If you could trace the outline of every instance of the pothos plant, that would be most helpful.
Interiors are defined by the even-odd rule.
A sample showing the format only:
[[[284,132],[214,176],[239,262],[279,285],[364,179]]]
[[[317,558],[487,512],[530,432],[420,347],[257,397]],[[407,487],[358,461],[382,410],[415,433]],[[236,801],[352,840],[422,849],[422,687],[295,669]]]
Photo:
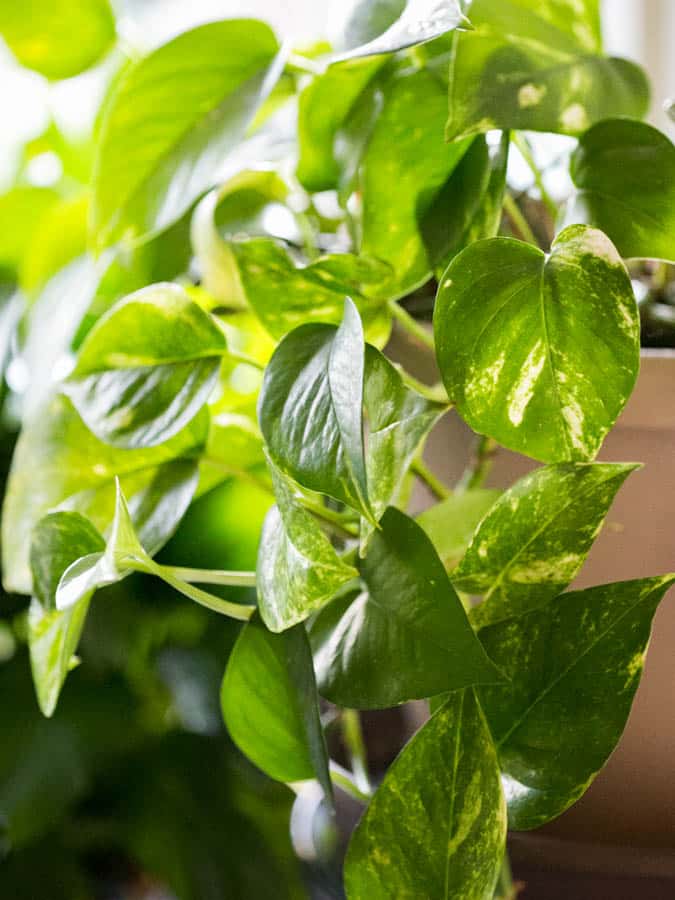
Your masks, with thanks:
[[[340,44],[289,51],[262,21],[231,20],[206,23],[119,67],[98,118],[90,191],[51,210],[51,242],[36,238],[18,279],[28,301],[21,322],[21,355],[31,375],[4,504],[3,569],[6,589],[31,595],[27,636],[38,702],[46,717],[54,713],[95,592],[137,571],[154,576],[196,603],[245,623],[225,667],[221,700],[225,724],[234,742],[264,773],[301,791],[303,782],[317,781],[330,808],[337,788],[365,805],[345,858],[344,879],[348,898],[489,898],[510,893],[504,862],[507,828],[532,829],[557,817],[584,793],[620,738],[642,671],[653,614],[675,574],[569,591],[619,488],[637,465],[593,462],[635,385],[639,363],[639,315],[624,259],[675,260],[675,147],[642,119],[649,99],[644,75],[634,63],[603,56],[596,0],[360,1],[346,22]],[[155,560],[194,500],[228,478],[253,480],[274,498],[262,528],[256,572],[188,568]],[[91,64],[113,41],[113,22],[105,2],[77,3],[78,28],[98,37],[83,59],[48,18],[28,22],[3,10],[0,29],[19,60],[53,78],[69,76]],[[543,247],[506,185],[511,148],[533,163],[526,132],[554,132],[577,140],[569,161],[574,194],[560,210],[534,168],[554,240]],[[391,707],[428,699],[430,715],[374,789],[363,756],[356,711]],[[453,409],[480,437],[476,457],[459,485],[446,485],[421,459],[427,434]],[[440,381],[423,385],[385,354],[392,322],[437,359]],[[543,464],[501,494],[483,487],[491,454],[499,444]],[[328,708],[343,720],[356,763],[352,773],[328,758],[323,728]],[[405,512],[414,480],[425,482],[437,502],[415,519]],[[87,240],[63,241],[74,217],[88,216]],[[434,295],[433,328],[409,311]],[[253,603],[212,585],[256,588]],[[42,42],[29,41],[28,27],[44,30]]]

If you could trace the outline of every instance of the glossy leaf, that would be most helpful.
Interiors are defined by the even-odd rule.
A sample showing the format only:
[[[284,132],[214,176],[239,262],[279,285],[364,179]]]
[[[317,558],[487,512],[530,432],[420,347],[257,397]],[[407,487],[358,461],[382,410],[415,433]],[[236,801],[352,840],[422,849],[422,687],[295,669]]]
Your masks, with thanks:
[[[292,332],[280,343],[266,369],[259,401],[260,426],[272,460],[277,467],[307,489],[326,494],[350,505],[372,520],[368,497],[363,439],[362,413],[365,347],[359,317],[351,301],[346,301],[344,320],[339,329],[324,325],[303,325]]]
[[[511,827],[518,829],[535,828],[561,813],[583,794],[616,745],[625,726],[642,671],[654,612],[675,576],[621,582],[569,593],[543,603],[539,609],[481,630],[480,637],[488,652],[511,680],[506,687],[480,689],[479,696],[498,749]]]
[[[269,71],[279,47],[270,28],[261,22],[235,19],[208,23],[176,37],[136,64],[123,76],[107,108],[100,134],[94,177],[93,227],[97,244],[103,248],[119,240],[140,238],[161,231],[180,218],[198,197],[216,182],[218,166],[243,136],[258,107],[278,73]]]
[[[561,464],[537,469],[524,477],[504,493],[481,522],[466,553],[452,576],[453,584],[462,591],[484,595],[484,602],[471,612],[474,623],[484,625],[524,612],[559,594],[577,575],[599,531],[617,492],[625,480],[638,466],[634,464]]]
[[[387,60],[383,58],[351,60],[333,65],[312,80],[300,94],[298,112],[298,144],[299,156],[296,174],[299,181],[309,191],[323,191],[337,188],[341,180],[342,170],[336,149],[336,139],[360,96]]]
[[[379,286],[388,280],[391,274],[389,266],[377,260],[348,254],[326,255],[304,266],[296,265],[282,246],[273,240],[260,238],[229,243],[229,249],[236,264],[244,295],[258,318],[273,338],[280,338],[299,325],[311,322],[340,322],[343,314],[345,296],[352,298],[362,316],[364,329],[369,340],[380,345],[385,344],[390,334],[391,318],[385,303],[386,296],[365,296],[369,293],[378,294]]]
[[[422,220],[421,229],[426,248],[434,268],[440,274],[455,256],[468,245],[478,240],[495,237],[498,233],[501,220],[509,147],[509,134],[504,131],[498,144],[491,146],[483,135],[476,137],[448,180],[436,197]]]
[[[441,279],[434,316],[437,357],[448,394],[462,416],[474,430],[491,436],[508,448],[545,462],[593,459],[634,387],[639,364],[639,320],[630,280],[615,247],[601,232],[582,226],[570,226],[556,237],[549,257],[531,245],[500,237],[471,245],[455,258]]]
[[[51,79],[64,79],[77,75],[97,62],[115,41],[115,24],[109,0],[28,0],[24,4],[3,3],[0,12],[0,33],[20,63]]]
[[[30,594],[29,546],[32,528],[46,513],[57,508],[81,512],[102,532],[112,521],[115,505],[115,477],[119,476],[134,513],[137,504],[141,507],[144,497],[175,461],[192,455],[206,440],[208,416],[200,415],[172,440],[161,446],[137,450],[121,450],[102,443],[88,430],[68,400],[61,396],[52,399],[23,429],[16,446],[5,497],[2,526],[3,574],[6,589]],[[187,508],[195,482],[194,475],[186,478],[186,467],[182,465],[176,470],[177,494],[166,493],[161,519],[150,518],[152,529],[141,529],[141,538],[152,554],[170,536]],[[196,474],[196,462],[190,462],[192,472]]]
[[[366,591],[340,598],[321,611],[312,624],[311,637],[320,692],[330,700],[342,706],[357,708],[385,708],[413,699],[424,698],[477,683],[499,681],[501,676],[484,653],[470,625],[465,612],[429,539],[414,521],[394,508],[388,508],[372,538],[366,555],[359,567]]]
[[[315,519],[301,505],[294,495],[291,485],[279,474],[273,473],[276,503],[267,514],[260,538],[257,567],[257,586],[260,615],[268,628],[274,632],[280,632],[302,621],[332,598],[342,586],[358,575],[356,569],[341,559]]]
[[[431,540],[446,569],[450,570],[458,563],[470,544],[476,528],[483,518],[494,505],[500,496],[500,490],[473,489],[460,493],[454,494],[418,515],[416,521],[424,530]]]
[[[33,679],[40,708],[45,716],[51,716],[55,709],[61,689],[72,666],[72,659],[78,645],[88,609],[90,595],[84,596],[73,608],[63,612],[56,609],[55,594],[61,577],[70,564],[81,556],[102,551],[106,544],[100,534],[88,520],[76,512],[59,512],[45,516],[34,529],[31,544],[31,562],[34,596],[28,612],[28,641]]]
[[[352,837],[345,864],[345,886],[349,900],[392,900],[396,898],[443,898],[455,900],[491,900],[505,848],[506,832],[506,813],[495,749],[482,712],[472,690],[456,692],[407,745],[389,770]]]
[[[294,782],[317,778],[328,797],[332,796],[325,743],[321,725],[311,655],[304,626],[300,625],[276,635],[268,631],[258,618],[254,617],[243,629],[231,654],[222,684],[221,701],[225,724],[234,742],[266,774],[279,781]]]
[[[342,43],[346,46],[337,59],[346,59],[394,52],[432,40],[447,32],[467,23],[457,0],[359,0],[346,25]]]
[[[215,321],[175,285],[161,284],[145,288],[120,302],[92,328],[81,349],[76,366],[63,387],[88,427],[99,439],[115,446],[133,449],[165,443],[190,422],[206,402],[216,383],[221,359],[226,350],[226,339]]]
[[[361,252],[382,259],[391,265],[395,274],[388,284],[390,296],[401,296],[425,282],[431,276],[432,266],[420,232],[421,223],[436,194],[440,191],[468,148],[469,142],[445,143],[442,137],[447,108],[444,87],[429,71],[420,70],[412,74],[399,74],[388,82],[383,92],[383,105],[375,123],[359,166],[355,189],[361,196]]]
[[[639,118],[647,112],[650,90],[643,71],[635,64],[626,60],[601,56],[598,5],[592,0],[579,4],[568,0],[474,0],[469,7],[469,17],[476,30],[458,35],[451,67],[449,115],[446,136],[450,140],[495,129],[521,129],[579,135],[597,120],[613,116],[633,116]]]
[[[675,262],[675,147],[666,135],[646,123],[619,119],[597,123],[583,135],[571,158],[571,173],[577,189],[565,213],[566,224],[583,222],[601,229],[610,237],[623,257],[655,258]]]

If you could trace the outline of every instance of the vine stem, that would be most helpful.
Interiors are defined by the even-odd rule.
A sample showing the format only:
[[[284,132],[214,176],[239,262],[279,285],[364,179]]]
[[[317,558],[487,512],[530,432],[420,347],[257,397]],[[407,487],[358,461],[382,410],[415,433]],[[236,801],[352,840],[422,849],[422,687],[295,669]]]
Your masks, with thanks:
[[[224,354],[225,358],[237,362],[247,365],[262,372],[265,370],[265,365],[246,354],[228,348]]]
[[[500,870],[497,885],[495,892],[495,900],[517,900],[522,885],[513,882],[512,873],[508,853],[505,851]]]
[[[361,790],[352,774],[337,763],[331,759],[329,766],[331,781],[337,786],[354,799],[363,804],[367,805],[370,801],[372,794]]]
[[[553,199],[545,187],[542,174],[534,159],[532,151],[528,141],[521,133],[515,132],[512,137],[513,142],[520,152],[531,171],[541,195],[542,201],[555,222],[558,215],[558,206]]]
[[[373,793],[368,772],[367,755],[359,712],[351,709],[343,709],[341,718],[343,739],[349,754],[355,783],[361,793],[368,797]]]
[[[234,571],[201,569],[172,566],[164,566],[163,569],[167,570],[174,576],[189,583],[216,584],[226,586],[255,587],[256,583],[256,573],[252,571]]]
[[[443,500],[447,499],[452,493],[435,474],[431,471],[423,460],[419,457],[412,461],[411,467],[412,471],[425,483],[438,499]]]
[[[463,474],[456,488],[457,493],[481,487],[488,475],[492,466],[494,455],[498,447],[497,441],[487,436],[481,436],[471,462]]]
[[[516,202],[509,192],[504,193],[503,205],[517,231],[526,242],[532,244],[539,248],[539,243],[535,235],[525,217],[522,213]]]
[[[405,330],[418,341],[431,350],[435,352],[435,344],[433,335],[418,322],[402,307],[396,301],[392,300],[388,302],[388,307],[392,315]]]

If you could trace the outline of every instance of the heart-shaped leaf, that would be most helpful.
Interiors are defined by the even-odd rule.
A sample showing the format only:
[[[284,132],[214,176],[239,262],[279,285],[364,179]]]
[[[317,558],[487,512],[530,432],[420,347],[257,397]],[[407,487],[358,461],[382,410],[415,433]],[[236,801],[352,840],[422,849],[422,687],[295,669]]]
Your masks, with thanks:
[[[430,541],[420,527],[403,513],[392,507],[387,510],[359,568],[367,591],[338,599],[322,610],[312,624],[311,637],[320,692],[330,700],[343,706],[357,708],[385,708],[413,699],[424,698],[477,683],[499,681],[501,676],[482,650],[464,610]]]
[[[280,634],[274,634],[267,630],[258,617],[254,617],[243,629],[230,656],[222,685],[221,702],[225,724],[234,742],[257,766],[273,779],[291,783],[317,777],[328,799],[332,797],[327,754],[319,713],[318,699],[310,650],[304,626],[298,625]]]
[[[572,0],[472,0],[468,13],[475,30],[457,35],[450,77],[449,117],[446,132],[448,141],[494,129],[521,129],[579,135],[598,120],[613,116],[632,116],[639,118],[647,112],[650,88],[640,66],[626,60],[602,57],[597,2],[586,3],[582,9]]]
[[[564,594],[529,613],[480,630],[480,637],[488,652],[511,680],[505,686],[480,688],[479,696],[498,750],[511,827],[518,829],[535,828],[560,814],[583,794],[618,742],[624,728],[641,675],[650,634],[652,618],[665,591],[675,582],[673,574],[663,577],[616,583]]]
[[[624,119],[617,119],[597,123],[583,135],[571,158],[571,174],[577,190],[566,211],[565,220],[567,224],[583,222],[606,231],[624,258],[655,258],[675,262],[675,147],[666,135],[646,123]]]
[[[133,66],[123,75],[106,109],[100,132],[93,184],[94,188],[92,223],[97,244],[102,248],[123,239],[137,239],[161,231],[181,217],[200,195],[217,182],[218,167],[241,140],[258,107],[279,74],[273,62],[279,49],[272,30],[262,22],[235,19],[205,24],[176,37]]]
[[[351,839],[345,864],[345,886],[349,900],[391,900],[395,898],[443,898],[455,900],[485,900],[492,898],[505,848],[506,832],[506,812],[495,748],[483,715],[472,689],[455,693],[407,745],[387,773]]]
[[[617,492],[629,474],[639,466],[632,464],[563,464],[539,468],[524,477],[504,493],[481,522],[466,553],[452,576],[453,584],[462,591],[484,595],[483,603],[472,610],[472,622],[481,626],[525,612],[560,593],[579,572]]]
[[[94,65],[112,45],[115,39],[115,22],[109,0],[30,0],[24,7],[13,3],[3,3],[0,8],[0,33],[19,62],[23,65],[40,73],[50,79],[63,79],[72,77]]]
[[[147,287],[124,299],[99,321],[86,338],[79,355],[76,367],[62,387],[90,429],[101,440],[112,445],[131,449],[154,446],[166,442],[190,422],[206,402],[217,380],[220,363],[227,347],[224,335],[212,317],[198,306],[181,288],[168,283]]]
[[[277,348],[266,369],[259,401],[259,421],[271,458],[277,467],[307,489],[326,494],[357,509],[369,519],[373,519],[368,499],[362,417],[365,345],[359,316],[352,302],[347,300],[344,306],[344,319],[339,329],[325,325],[302,325],[284,338]]]
[[[394,52],[432,40],[462,25],[468,24],[457,0],[359,0],[345,27],[342,43],[344,48],[336,59],[342,60]]]
[[[583,226],[570,226],[556,237],[549,257],[531,245],[501,237],[475,243],[456,256],[441,279],[434,316],[437,356],[446,390],[463,418],[478,432],[489,435],[508,448],[545,462],[593,459],[633,390],[639,366],[639,315],[628,274],[614,246],[602,232]]]
[[[293,489],[286,479],[272,467],[276,505],[267,513],[260,538],[257,567],[257,584],[260,615],[268,628],[275,632],[282,631],[302,621],[332,598],[342,586],[358,575],[357,570],[341,559],[315,520],[294,497]]]
[[[105,550],[105,540],[91,522],[79,513],[63,511],[49,514],[40,520],[35,527],[32,534],[30,552],[30,562],[33,579],[33,593],[45,610],[54,610],[56,590],[61,577],[70,564],[80,557]]]
[[[116,499],[115,478],[119,477],[133,512],[165,477],[176,478],[178,494],[167,493],[164,482],[162,513],[160,517],[149,517],[147,530],[141,529],[141,539],[153,554],[172,533],[190,501],[196,482],[196,462],[188,460],[207,440],[208,414],[200,414],[182,431],[167,443],[156,447],[136,450],[121,450],[100,442],[86,427],[68,399],[58,395],[39,411],[23,429],[15,449],[5,499],[2,526],[3,574],[6,589],[24,593],[31,593],[29,561],[30,536],[34,526],[48,511],[59,508],[78,511],[87,517],[100,532],[104,531],[113,519]]]
[[[446,183],[436,197],[421,222],[421,231],[428,254],[436,272],[440,275],[457,253],[475,241],[496,236],[501,222],[508,156],[510,141],[508,132],[504,132],[498,144],[492,146],[482,134],[475,138]]]

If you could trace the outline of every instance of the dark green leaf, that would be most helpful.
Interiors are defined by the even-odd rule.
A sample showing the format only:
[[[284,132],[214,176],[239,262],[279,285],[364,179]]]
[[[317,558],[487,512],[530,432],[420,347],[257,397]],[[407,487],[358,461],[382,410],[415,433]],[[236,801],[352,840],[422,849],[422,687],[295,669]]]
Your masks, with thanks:
[[[593,459],[635,386],[639,363],[639,316],[629,277],[615,247],[602,232],[582,226],[571,226],[558,235],[548,258],[536,247],[506,238],[496,238],[471,245],[455,257],[441,279],[434,318],[437,355],[446,389],[463,417],[477,432],[489,435],[507,447],[545,462]]]
[[[350,505],[372,520],[368,497],[363,439],[362,415],[365,347],[359,316],[350,300],[345,305],[345,317],[339,329],[326,325],[302,325],[283,339],[266,368],[259,403],[260,426],[273,463],[305,488],[326,494]]]
[[[390,79],[383,91],[383,104],[362,157],[354,190],[360,194],[362,205],[362,227],[361,252],[381,259],[392,265],[395,275],[387,285],[390,296],[401,296],[423,283],[431,276],[432,268],[420,231],[421,223],[433,201],[466,151],[470,142],[444,143],[443,127],[447,112],[445,89],[429,71],[421,70],[412,74],[401,73]]]
[[[298,132],[299,158],[296,172],[299,182],[309,191],[321,191],[337,188],[341,179],[341,167],[336,157],[335,146],[336,138],[360,96],[387,60],[380,58],[351,60],[330,66],[325,72],[312,80],[300,94],[298,114]]]
[[[115,41],[115,24],[112,11],[108,0],[28,0],[23,4],[3,3],[0,8],[0,33],[20,63],[52,79],[64,79],[77,75],[97,62]]]
[[[352,838],[345,863],[345,885],[349,900],[396,900],[404,898],[429,898],[449,900],[491,900],[505,848],[506,832],[506,812],[495,749],[482,712],[472,690],[454,694],[410,742],[389,770]]]
[[[277,74],[269,69],[279,48],[273,33],[263,22],[235,19],[208,23],[176,37],[130,68],[123,76],[107,108],[100,134],[94,178],[93,227],[98,246],[105,247],[121,239],[133,239],[159,232],[177,220],[203,192],[215,183],[217,167],[241,138]]]
[[[357,571],[339,557],[332,545],[315,520],[294,497],[293,489],[281,474],[273,472],[276,503],[267,514],[260,539],[257,567],[257,584],[260,615],[268,628],[275,632],[282,631],[302,621],[332,598],[343,585],[357,576]]]
[[[179,458],[191,456],[205,443],[209,417],[202,413],[169,442],[157,447],[138,450],[121,450],[102,443],[87,429],[67,398],[59,396],[40,409],[23,429],[16,447],[8,482],[2,521],[3,575],[7,590],[31,593],[29,561],[30,535],[35,524],[49,511],[58,508],[74,510],[83,513],[101,532],[108,527],[113,518],[115,506],[115,477],[120,476],[123,489],[134,511],[164,466]],[[173,500],[167,495],[162,521],[153,520],[152,535],[141,537],[153,554],[172,533],[189,503],[189,481],[181,467],[177,475],[179,492]]]
[[[474,0],[468,12],[475,31],[457,35],[454,57],[451,66],[449,115],[446,136],[450,140],[495,129],[522,129],[578,135],[599,119],[614,116],[643,116],[648,109],[649,89],[645,74],[639,66],[626,60],[601,56],[598,4],[592,0],[585,2],[582,9],[571,0]]]
[[[233,740],[250,759],[269,776],[279,781],[294,782],[314,778],[319,780],[327,796],[331,796],[327,754],[319,716],[318,700],[310,650],[304,626],[300,625],[276,635],[268,631],[258,618],[254,617],[243,629],[231,654],[222,685],[221,700],[225,723]]]
[[[181,288],[171,284],[159,284],[143,289],[120,302],[101,319],[88,335],[81,349],[75,369],[62,387],[90,429],[99,439],[115,446],[134,449],[165,443],[189,423],[206,402],[217,380],[220,363],[227,346],[224,335],[212,317],[201,309]]]
[[[426,510],[417,517],[417,521],[430,538],[438,554],[447,570],[453,569],[465,552],[471,541],[478,524],[494,505],[500,496],[500,491],[484,489],[474,489],[455,494]]]
[[[491,147],[484,136],[476,137],[450,177],[433,202],[421,223],[421,232],[433,266],[439,274],[462,249],[475,241],[497,236],[502,214],[509,146],[509,134],[504,132],[499,143]]]
[[[571,172],[577,191],[564,215],[567,224],[582,222],[598,227],[607,233],[623,257],[657,258],[675,262],[675,147],[666,135],[646,123],[619,119],[598,123],[583,135],[571,158]]]
[[[414,521],[394,508],[389,507],[372,537],[367,554],[359,566],[367,590],[355,597],[340,598],[321,611],[312,625],[311,637],[320,692],[338,705],[356,708],[385,708],[413,699],[427,697],[473,684],[499,681],[501,676],[484,653],[470,625],[465,612],[429,539]]]
[[[484,603],[472,610],[472,620],[481,626],[522,613],[559,594],[579,572],[617,492],[629,474],[639,466],[633,464],[562,464],[537,469],[523,478],[501,496],[480,524],[465,555],[452,575],[453,584],[465,592],[484,595]]]
[[[382,296],[368,297],[365,292],[379,292],[379,286],[390,279],[391,271],[389,266],[377,260],[345,253],[325,256],[304,266],[297,266],[282,246],[273,240],[259,238],[232,242],[227,246],[235,261],[244,294],[249,304],[267,331],[275,338],[280,338],[299,325],[311,322],[339,322],[343,316],[345,294],[351,297],[359,309],[368,340],[379,345],[385,344],[390,334],[391,317]]]
[[[559,815],[583,794],[616,745],[626,723],[642,671],[655,609],[675,577],[669,576],[611,584],[561,595],[526,615],[510,619],[482,630],[479,635],[490,655],[511,679],[508,686],[480,689],[480,699],[496,743],[509,810],[509,826],[518,829],[534,828]]]
[[[344,48],[337,59],[346,59],[395,52],[433,39],[467,22],[456,0],[364,0],[359,0],[346,25],[342,43]]]

